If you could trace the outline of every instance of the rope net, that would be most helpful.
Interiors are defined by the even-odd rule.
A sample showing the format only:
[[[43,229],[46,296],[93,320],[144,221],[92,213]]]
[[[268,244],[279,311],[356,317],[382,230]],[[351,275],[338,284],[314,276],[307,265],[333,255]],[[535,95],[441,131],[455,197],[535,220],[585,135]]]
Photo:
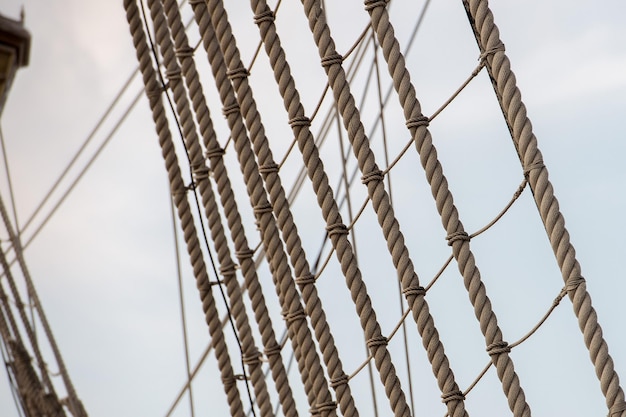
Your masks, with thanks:
[[[215,384],[211,406],[217,415],[247,416],[302,415],[498,415],[531,416],[531,400],[564,401],[549,398],[543,378],[560,385],[561,379],[542,368],[563,349],[555,329],[547,330],[550,316],[567,296],[571,301],[610,416],[626,415],[624,396],[605,343],[505,51],[486,1],[460,1],[451,22],[466,20],[467,56],[447,57],[444,40],[433,57],[419,51],[430,41],[415,41],[421,25],[427,25],[429,3],[366,0],[363,4],[328,4],[312,0],[269,4],[262,0],[226,5],[220,0],[191,0],[179,8],[175,0],[123,1],[168,176],[174,206],[212,341],[167,414],[173,414],[207,356],[215,357],[210,374]],[[493,124],[487,115],[499,108],[505,119]],[[555,333],[532,344],[541,332]],[[558,262],[547,259],[550,245]],[[539,233],[542,223],[549,240]]]

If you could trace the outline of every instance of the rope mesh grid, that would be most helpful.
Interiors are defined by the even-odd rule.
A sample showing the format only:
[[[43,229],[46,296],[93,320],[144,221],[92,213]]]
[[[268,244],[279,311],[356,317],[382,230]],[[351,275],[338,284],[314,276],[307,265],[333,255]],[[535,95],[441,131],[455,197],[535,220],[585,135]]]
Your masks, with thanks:
[[[507,209],[528,203],[522,192],[529,183],[538,206],[543,208],[540,187],[548,187],[540,179],[546,169],[539,153],[522,157],[522,170],[514,174],[505,191],[489,190],[501,202],[488,205],[490,214],[470,215],[471,235],[458,219],[469,204],[462,197],[454,204],[451,191],[461,176],[455,170],[446,178],[441,167],[450,159],[446,144],[440,155],[435,151],[439,121],[468,85],[484,84],[485,66],[497,88],[494,63],[504,52],[503,44],[485,35],[493,45],[481,45],[479,52],[452,89],[427,104],[436,111],[424,115],[412,79],[410,61],[401,51],[403,38],[394,34],[388,1],[369,1],[353,12],[365,25],[371,21],[374,36],[361,36],[364,25],[342,41],[345,54],[336,47],[325,17],[334,10],[318,1],[304,0],[299,34],[318,47],[319,58],[313,80],[319,95],[299,94],[296,86],[308,90],[310,72],[289,58],[294,49],[287,22],[263,0],[252,0],[250,21],[267,55],[246,68],[233,36],[244,24],[229,20],[221,0],[190,2],[206,53],[191,54],[174,1],[164,1],[166,15],[153,16],[168,79],[189,151],[195,184],[204,199],[207,219],[220,264],[244,352],[228,347],[233,364],[242,360],[250,370],[250,380],[261,415],[271,415],[277,403],[284,415],[358,415],[389,414],[404,416],[421,414],[422,407],[456,417],[482,412],[471,399],[482,394],[473,389],[480,384],[494,385],[487,371],[493,366],[505,395],[502,401],[514,416],[530,416],[530,408],[512,363],[518,346],[529,343],[566,294],[573,300],[611,415],[622,415],[624,400],[603,340],[598,342],[595,317],[578,264],[570,265],[560,243],[552,243],[566,284],[555,300],[544,304],[548,311],[537,323],[538,310],[506,337],[528,333],[515,343],[504,342],[511,319],[496,320],[497,302],[487,297],[486,288],[495,282],[491,272],[480,274],[476,263],[491,265],[478,243],[501,238],[500,228],[513,228]],[[484,335],[482,343],[474,334],[465,344],[451,338],[445,328],[452,320],[441,306],[447,298],[441,294],[463,281],[471,302],[464,308],[475,311],[478,327],[464,316],[455,318]],[[407,339],[418,364],[411,377],[428,381],[424,389],[432,403],[418,401],[420,412],[409,407],[404,355],[399,347],[401,338]],[[382,86],[394,86],[397,93],[382,94],[380,80],[376,88],[373,69],[346,71],[354,63],[373,54],[360,46],[371,41],[378,61],[388,64],[390,77],[382,77]],[[481,351],[489,365],[482,369],[462,363],[464,348]],[[275,336],[285,329],[299,367],[290,376],[284,341]],[[475,6],[467,4],[473,26],[491,20],[483,5]],[[226,392],[243,388],[238,370],[221,376]],[[333,128],[340,120],[342,133],[350,142],[338,158]],[[421,192],[410,211],[391,203],[390,186],[401,201]],[[402,295],[399,313],[389,314],[388,299],[399,283]],[[264,120],[285,124],[293,137],[273,136],[271,128],[265,129]],[[213,77],[198,74],[192,64],[203,56],[209,60]],[[227,393],[232,416],[246,414],[248,407]],[[372,362],[381,381],[366,380],[360,369]],[[228,133],[215,129],[210,114],[225,116]],[[203,97],[202,88],[215,83],[220,100]],[[383,130],[392,131],[389,157],[380,143]],[[284,109],[265,107],[264,93],[282,101]],[[445,230],[421,232],[432,219],[442,222]],[[368,386],[389,403],[378,401],[371,412]],[[429,203],[425,218],[410,221],[407,212],[421,210]],[[146,90],[152,106],[161,97],[155,84]],[[229,152],[235,153],[240,170],[226,165]],[[246,197],[254,217],[236,208]],[[369,358],[350,343],[351,339],[367,346]],[[230,184],[229,175],[246,184],[244,190]],[[240,286],[247,290],[252,304],[243,303]],[[173,189],[174,200],[183,200],[190,191],[178,193]],[[275,291],[259,290],[270,278]],[[249,247],[248,238],[262,242],[256,249]],[[497,216],[506,196],[514,196]],[[407,323],[408,333],[397,333],[402,323]],[[224,313],[222,306],[208,307],[215,313]],[[260,330],[249,330],[254,316]],[[160,1],[150,1],[151,9],[160,9]],[[304,175],[294,175],[297,164],[302,166]],[[448,265],[455,260],[459,274]],[[423,255],[426,244],[435,248]],[[546,223],[551,241],[556,239]],[[351,93],[364,86],[365,93]],[[541,219],[553,219],[540,211]]]

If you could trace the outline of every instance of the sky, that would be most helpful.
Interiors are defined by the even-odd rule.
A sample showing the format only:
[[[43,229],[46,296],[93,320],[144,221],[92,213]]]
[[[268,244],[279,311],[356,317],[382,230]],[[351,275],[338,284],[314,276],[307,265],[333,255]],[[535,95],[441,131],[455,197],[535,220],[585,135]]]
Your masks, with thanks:
[[[78,394],[90,416],[164,416],[186,378],[168,184],[147,100],[142,96],[86,173],[25,250],[27,264]],[[622,119],[626,113],[626,4],[610,0],[590,6],[581,2],[492,2],[492,10],[519,86],[618,374],[626,374],[626,338],[623,334],[625,280],[621,263],[626,249],[624,211],[626,132]],[[14,193],[17,222],[22,228],[138,65],[121,2],[64,0],[0,0],[0,12],[16,19],[23,4],[32,41],[30,64],[18,73],[0,120]],[[483,71],[429,126],[465,228],[472,233],[488,223],[508,202],[524,176],[487,77]],[[564,285],[528,188],[504,218],[471,244],[506,341],[514,342],[534,326]],[[569,301],[565,299],[539,331],[511,354],[534,415],[606,416],[604,400]],[[460,0],[432,1],[407,61],[425,115],[432,114],[475,68],[479,54]],[[391,172],[394,206],[422,284],[431,280],[450,252],[414,147]],[[488,361],[484,342],[454,262],[428,293],[427,300],[461,388],[465,389]],[[384,333],[389,334],[401,316],[393,270],[371,206],[366,208],[354,231],[361,267]],[[311,115],[326,81],[299,2],[283,0],[276,22],[307,111]],[[331,260],[318,285],[348,374],[365,359],[364,348],[353,343],[363,336],[335,259]],[[250,77],[277,161],[286,153],[291,135],[263,50]],[[137,76],[50,200],[21,234],[27,242],[142,88]],[[443,415],[445,410],[411,318],[407,327],[416,414]],[[322,222],[308,179],[292,208],[311,264],[317,258],[324,235]],[[183,286],[191,362],[195,363],[210,342],[192,275],[183,252]],[[329,5],[328,18],[340,53],[345,53],[368,22],[360,1]],[[192,386],[196,415],[227,415],[227,407],[212,355]],[[511,415],[493,368],[466,400],[469,415]],[[250,62],[259,38],[247,3],[226,2],[244,62]],[[401,44],[404,48],[423,2],[393,1],[389,11]],[[226,141],[227,129],[202,47],[196,57],[221,143]],[[392,156],[409,140],[395,95],[385,111]],[[251,245],[259,243],[232,148],[226,153]],[[341,180],[337,134],[333,134],[321,150],[333,186]],[[367,373],[362,371],[352,383],[362,416],[373,416]],[[284,329],[265,262],[259,268],[278,334]],[[281,170],[284,186],[289,191],[303,160],[295,149]],[[400,335],[389,344],[404,387],[409,385]],[[17,417],[5,376],[0,376],[0,402],[3,416]],[[377,109],[372,86],[362,110],[366,131],[373,128]],[[294,366],[290,375],[302,416],[308,408]],[[379,128],[370,138],[381,168],[385,165]],[[366,196],[358,178],[350,192],[357,208]],[[364,70],[351,84],[359,102],[366,83]],[[379,415],[390,415],[382,388],[376,387]],[[1,197],[11,208],[8,183],[4,170],[0,174]],[[186,396],[173,416],[189,416],[189,400]],[[199,38],[194,25],[188,32],[193,43]],[[321,116],[313,121],[314,132],[321,127]],[[329,110],[329,99],[325,99],[320,115]],[[386,72],[382,78],[383,91],[389,84]],[[191,17],[188,4],[182,14]],[[7,233],[2,228],[3,249]]]

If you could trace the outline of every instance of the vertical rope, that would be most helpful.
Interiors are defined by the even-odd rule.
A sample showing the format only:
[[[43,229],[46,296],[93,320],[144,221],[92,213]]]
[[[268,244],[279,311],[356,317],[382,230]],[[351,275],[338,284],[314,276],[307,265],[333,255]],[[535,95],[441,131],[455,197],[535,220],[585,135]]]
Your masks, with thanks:
[[[332,401],[310,330],[306,324],[306,317],[292,277],[288,262],[272,211],[255,158],[245,128],[234,91],[227,74],[224,58],[220,50],[220,45],[211,20],[215,18],[218,23],[222,17],[217,14],[213,8],[209,12],[203,0],[192,0],[192,6],[220,95],[224,112],[230,129],[248,193],[257,219],[264,247],[270,266],[276,289],[296,358],[309,405],[314,415],[318,413],[318,404],[327,404]],[[323,409],[323,415],[334,415],[334,408],[331,410]]]
[[[134,0],[125,0],[124,5],[143,79],[156,128],[165,163],[172,194],[180,221],[201,300],[203,309],[215,352],[230,410],[231,415],[235,417],[244,417],[243,407],[233,371],[212,292],[190,208],[187,199],[186,191],[169,129],[165,112],[161,99],[161,87],[158,82],[150,57],[150,52],[137,6]]]
[[[478,44],[487,64],[487,69],[499,103],[504,115],[523,169],[528,179],[539,212],[565,283],[587,347],[604,395],[610,416],[626,416],[626,404],[622,388],[606,343],[582,275],[580,265],[576,258],[574,249],[550,181],[529,119],[508,58],[504,51],[497,27],[487,1],[483,0],[464,0],[463,3]]]

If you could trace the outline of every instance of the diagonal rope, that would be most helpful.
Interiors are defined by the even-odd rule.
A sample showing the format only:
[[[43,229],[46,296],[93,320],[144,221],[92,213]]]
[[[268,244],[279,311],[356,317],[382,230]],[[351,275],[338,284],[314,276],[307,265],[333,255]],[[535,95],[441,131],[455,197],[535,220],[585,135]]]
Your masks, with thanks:
[[[469,238],[462,225],[450,191],[428,129],[428,119],[424,117],[407,69],[390,21],[385,1],[365,0],[365,7],[370,17],[379,42],[402,107],[407,126],[412,136],[440,215],[456,260],[485,339],[488,351],[496,368],[510,407],[516,417],[530,416],[530,409],[527,403],[512,361],[508,354],[509,349],[504,341],[484,285],[470,249]],[[449,409],[450,415],[455,414]]]
[[[574,249],[550,181],[529,119],[508,58],[505,53],[494,18],[486,0],[464,0],[463,4],[478,44],[486,62],[488,73],[511,135],[516,150],[532,191],[541,218],[547,233],[563,278],[581,330],[605,398],[610,417],[617,416],[626,416],[626,400],[605,341],[582,274],[580,265],[576,258]]]
[[[219,369],[221,374],[224,390],[233,416],[243,417],[241,400],[235,377],[216,308],[215,302],[197,234],[187,197],[186,188],[183,181],[161,98],[162,89],[157,80],[157,76],[151,60],[151,54],[144,31],[143,25],[137,5],[134,0],[125,0],[124,5],[129,26],[146,89],[166,167],[171,193],[176,207],[197,285],[201,297],[202,305],[209,331],[212,337]]]
[[[228,78],[225,59],[220,49],[219,36],[214,30],[212,19],[221,24],[221,29],[230,33],[222,32],[222,36],[231,36],[223,9],[221,14],[208,12],[205,1],[192,1],[192,7],[210,63],[231,133],[231,137],[239,160],[250,201],[255,213],[265,251],[274,280],[274,284],[287,326],[301,377],[310,407],[317,411],[317,404],[323,404],[330,401],[330,396],[310,330],[305,324],[306,317],[292,275],[275,220],[263,183],[245,127],[233,86]],[[237,74],[244,75],[244,70]]]

